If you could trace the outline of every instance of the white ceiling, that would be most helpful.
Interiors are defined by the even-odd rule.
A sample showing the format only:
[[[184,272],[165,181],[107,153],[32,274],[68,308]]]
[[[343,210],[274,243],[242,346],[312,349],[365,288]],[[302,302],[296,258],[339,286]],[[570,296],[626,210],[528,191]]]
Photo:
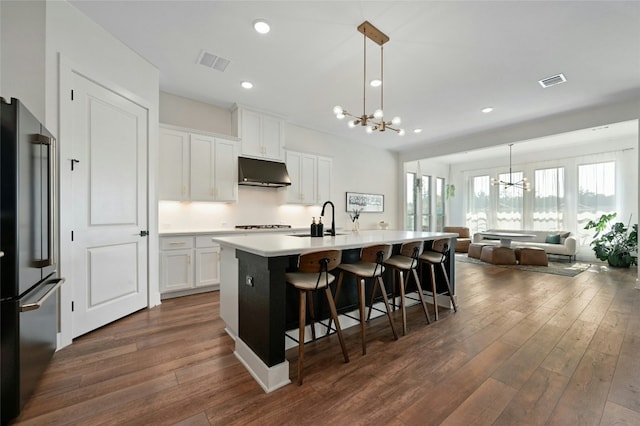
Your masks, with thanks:
[[[621,101],[640,96],[640,1],[400,1],[92,1],[70,2],[160,69],[160,90],[226,108],[238,103],[283,115],[292,123],[392,150],[401,150],[594,105]],[[388,116],[401,115],[407,135],[401,138],[392,132],[365,135],[363,128],[349,129],[331,113],[337,103],[358,115],[362,113],[363,36],[355,28],[366,19],[390,37],[384,49],[385,112]],[[196,64],[202,49],[232,61],[222,73]],[[537,80],[563,72],[569,82],[542,90]],[[369,41],[368,52],[371,78],[379,67],[379,48]],[[255,18],[266,18],[273,29],[268,35],[258,35],[251,26]],[[368,113],[378,107],[378,89],[368,89]],[[251,80],[255,86],[250,92],[240,87],[241,80]],[[488,105],[496,109],[488,115],[479,111]],[[413,134],[413,128],[423,128],[423,133]]]

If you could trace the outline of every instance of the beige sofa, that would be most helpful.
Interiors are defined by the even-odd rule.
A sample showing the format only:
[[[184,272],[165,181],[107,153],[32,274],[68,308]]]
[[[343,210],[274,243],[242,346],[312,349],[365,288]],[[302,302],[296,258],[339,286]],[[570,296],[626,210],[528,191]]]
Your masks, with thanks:
[[[571,232],[563,231],[547,231],[517,230],[491,229],[486,232],[521,233],[535,235],[535,237],[521,240],[512,240],[511,246],[515,248],[520,247],[536,247],[544,249],[547,254],[556,255],[568,256],[569,260],[574,259],[578,251],[577,239],[571,235]],[[476,232],[473,237],[473,243],[493,244],[498,245],[500,240],[488,238]]]
[[[468,227],[462,227],[446,226],[443,228],[443,232],[453,233],[457,233],[458,235],[455,250],[457,252],[467,253],[469,246],[471,242],[471,237],[470,232]]]

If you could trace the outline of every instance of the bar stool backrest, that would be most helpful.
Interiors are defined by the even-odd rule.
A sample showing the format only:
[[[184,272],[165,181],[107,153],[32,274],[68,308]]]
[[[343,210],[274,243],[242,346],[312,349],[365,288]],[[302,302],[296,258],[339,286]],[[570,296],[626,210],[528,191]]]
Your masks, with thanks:
[[[341,262],[341,250],[323,250],[325,251],[310,252],[299,256],[298,272],[311,273],[327,272],[336,268]]]
[[[424,243],[423,245],[423,241],[413,241],[402,244],[400,251],[401,256],[411,257],[413,260],[411,266],[412,268],[417,266],[417,261],[418,257],[422,254]]]
[[[448,239],[442,239],[434,240],[433,243],[432,247],[432,251],[434,251],[445,254],[448,250],[450,241],[450,239],[446,238]]]
[[[378,244],[380,245],[375,245],[363,247],[361,251],[361,261],[369,263],[376,263],[380,264],[387,260],[391,256],[392,246],[391,244]]]

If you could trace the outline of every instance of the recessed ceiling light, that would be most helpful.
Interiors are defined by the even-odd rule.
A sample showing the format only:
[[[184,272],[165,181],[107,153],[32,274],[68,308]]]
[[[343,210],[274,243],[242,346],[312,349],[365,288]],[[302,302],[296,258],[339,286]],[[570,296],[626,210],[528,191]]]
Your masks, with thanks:
[[[489,113],[493,111],[493,108],[491,107],[487,107],[480,110],[484,113]]]
[[[422,132],[422,129],[421,128],[417,128],[412,131],[417,134]]]
[[[270,25],[263,19],[256,19],[253,24],[255,31],[261,34],[266,34],[270,32]]]
[[[241,84],[242,87],[246,89],[252,89],[253,87],[253,83],[249,81],[242,81]]]
[[[378,79],[375,79],[371,81],[370,84],[372,87],[377,87],[381,86],[382,82],[382,81]]]

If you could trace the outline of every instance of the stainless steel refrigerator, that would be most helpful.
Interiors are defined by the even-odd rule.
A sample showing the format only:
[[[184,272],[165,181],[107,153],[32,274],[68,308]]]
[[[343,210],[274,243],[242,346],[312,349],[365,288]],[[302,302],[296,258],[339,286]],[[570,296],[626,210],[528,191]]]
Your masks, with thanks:
[[[4,425],[17,415],[33,391],[42,374],[46,369],[55,350],[58,330],[58,304],[57,290],[64,280],[56,275],[56,200],[55,139],[18,99],[13,98],[8,102],[1,98],[0,181],[0,281],[1,352],[0,365],[1,420]]]

